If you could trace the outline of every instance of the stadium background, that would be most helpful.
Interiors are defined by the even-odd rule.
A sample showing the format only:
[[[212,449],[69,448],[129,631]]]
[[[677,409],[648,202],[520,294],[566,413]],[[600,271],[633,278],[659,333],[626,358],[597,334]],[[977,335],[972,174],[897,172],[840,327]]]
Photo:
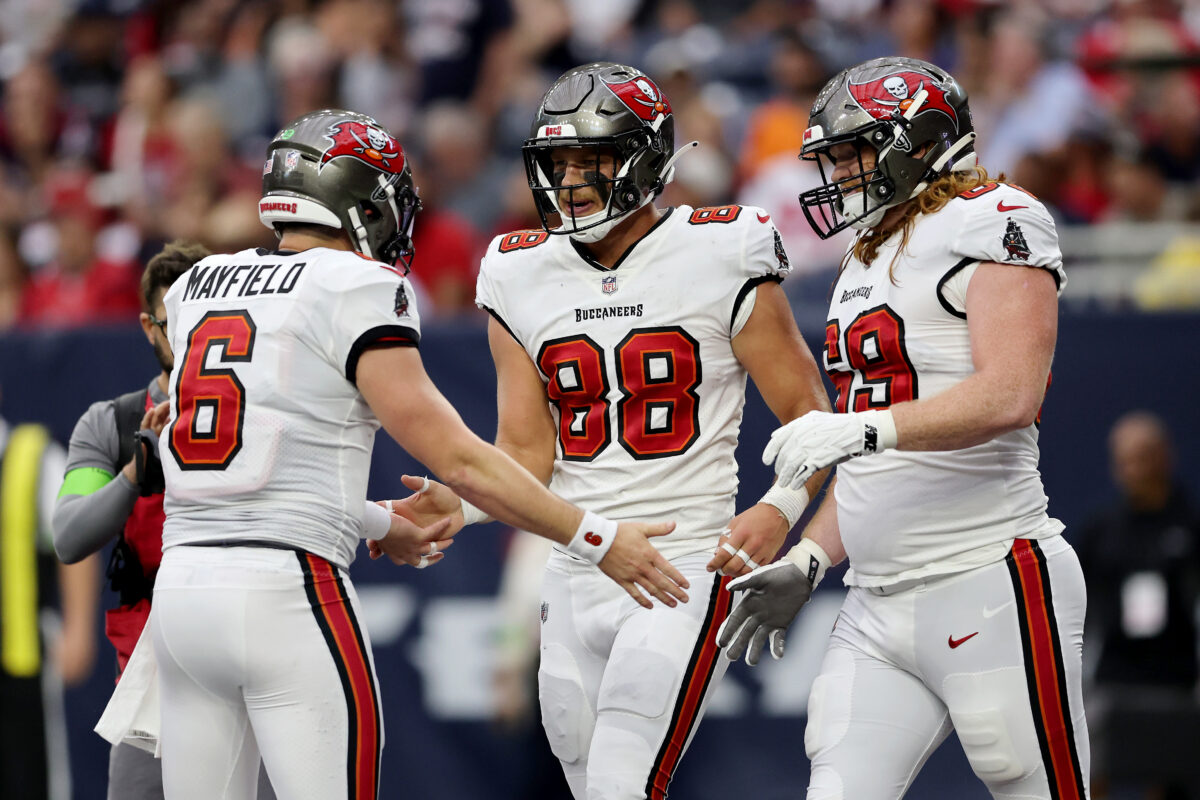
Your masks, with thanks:
[[[1146,407],[1163,415],[1174,430],[1184,484],[1195,489],[1200,466],[1187,444],[1200,441],[1194,344],[1200,337],[1200,73],[1196,72],[1200,8],[1167,0],[992,2],[969,0],[842,0],[722,2],[715,0],[359,0],[236,2],[232,0],[51,0],[0,3],[0,369],[0,410],[9,421],[44,421],[63,443],[88,403],[144,385],[156,368],[135,321],[139,267],[165,240],[189,236],[222,251],[272,242],[254,212],[263,147],[280,122],[312,108],[337,105],[375,114],[408,146],[426,209],[418,221],[416,278],[425,322],[422,351],[430,373],[481,436],[494,431],[493,377],[480,314],[470,306],[479,255],[493,233],[536,225],[517,154],[538,98],[558,72],[597,57],[639,65],[660,82],[677,112],[679,142],[697,138],[703,145],[685,158],[664,202],[709,205],[741,202],[764,206],[779,223],[797,273],[784,284],[810,346],[819,352],[827,293],[843,241],[823,244],[808,234],[794,196],[816,178],[795,156],[812,94],[834,70],[861,59],[893,52],[927,58],[954,72],[970,91],[983,161],[1044,198],[1060,222],[1069,277],[1052,386],[1042,419],[1043,470],[1053,512],[1072,530],[1111,495],[1104,448],[1108,426],[1124,410]],[[522,772],[533,767],[525,741],[506,736],[490,723],[494,601],[508,533],[492,526],[465,534],[442,567],[423,573],[360,561],[353,566],[375,647],[387,727],[382,797],[515,798]],[[807,778],[802,742],[804,702],[841,590],[829,581],[797,625],[785,662],[732,670],[673,787],[673,797],[799,797]],[[67,694],[76,798],[103,798],[107,748],[90,730],[111,689],[111,666],[105,649],[91,680]],[[984,797],[952,743],[935,755],[909,797]],[[773,425],[757,397],[747,408],[740,455],[744,500],[760,495],[770,478],[756,458]],[[400,495],[399,474],[420,468],[381,436],[372,477],[371,496]]]

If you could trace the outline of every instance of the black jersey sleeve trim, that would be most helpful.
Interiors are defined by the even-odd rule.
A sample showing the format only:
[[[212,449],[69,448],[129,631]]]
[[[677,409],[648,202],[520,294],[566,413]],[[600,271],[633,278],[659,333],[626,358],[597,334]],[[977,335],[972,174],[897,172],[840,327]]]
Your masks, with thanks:
[[[750,292],[760,285],[767,282],[782,283],[783,277],[779,275],[772,274],[752,278],[746,281],[740,289],[736,297],[731,314],[729,328],[732,333],[734,324],[741,306]]]
[[[495,310],[485,305],[480,305],[480,307],[499,323],[519,345],[524,346],[508,324],[504,320]]]
[[[977,263],[977,259],[968,257],[962,259],[949,269],[941,278],[938,282],[936,289],[937,299],[944,309],[950,314],[964,320],[968,319],[966,313],[955,308],[948,302],[943,293],[945,285],[951,279],[962,270],[973,263]]]
[[[358,362],[361,356],[367,349],[375,347],[418,347],[420,335],[414,328],[396,325],[381,325],[370,329],[361,334],[352,346],[346,360],[345,373],[348,380],[356,385],[356,372]]]

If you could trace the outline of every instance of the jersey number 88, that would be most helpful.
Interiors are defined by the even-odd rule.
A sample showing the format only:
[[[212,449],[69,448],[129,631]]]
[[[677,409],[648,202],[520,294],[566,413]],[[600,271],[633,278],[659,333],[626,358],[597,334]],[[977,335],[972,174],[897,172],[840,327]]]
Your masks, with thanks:
[[[613,350],[617,381],[622,397],[616,402],[618,442],[634,459],[643,460],[673,456],[686,452],[699,436],[699,397],[696,390],[702,379],[698,342],[679,326],[633,329]],[[608,374],[605,350],[585,334],[551,340],[542,345],[536,363],[547,380],[547,394],[559,411],[559,442],[564,460],[591,461],[612,442]]]

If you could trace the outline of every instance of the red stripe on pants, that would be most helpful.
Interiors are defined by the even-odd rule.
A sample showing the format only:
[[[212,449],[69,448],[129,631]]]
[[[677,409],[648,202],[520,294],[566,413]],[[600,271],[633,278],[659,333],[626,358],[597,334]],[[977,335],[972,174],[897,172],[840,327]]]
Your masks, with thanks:
[[[366,655],[364,643],[358,637],[352,617],[348,599],[339,585],[334,568],[325,560],[309,554],[307,558],[313,587],[321,613],[337,647],[336,657],[340,659],[348,683],[354,719],[350,722],[355,726],[353,751],[347,755],[353,767],[353,783],[350,794],[351,800],[374,800],[377,796],[377,755],[379,751],[377,708],[372,670]]]
[[[1060,689],[1059,660],[1055,652],[1055,638],[1037,554],[1029,540],[1019,539],[1014,542],[1012,554],[1020,581],[1023,606],[1028,626],[1027,651],[1032,662],[1038,696],[1033,698],[1040,720],[1035,720],[1044,730],[1052,763],[1054,784],[1051,788],[1054,797],[1064,800],[1082,800],[1074,778],[1078,769],[1065,715],[1068,704]]]
[[[674,724],[668,732],[667,743],[655,770],[649,800],[664,800],[668,784],[677,766],[697,718],[704,694],[707,688],[715,660],[721,654],[715,640],[717,630],[728,615],[732,602],[731,593],[725,589],[731,578],[725,577],[718,581],[713,611],[707,625],[702,631],[702,644],[692,669],[684,678],[678,713]]]

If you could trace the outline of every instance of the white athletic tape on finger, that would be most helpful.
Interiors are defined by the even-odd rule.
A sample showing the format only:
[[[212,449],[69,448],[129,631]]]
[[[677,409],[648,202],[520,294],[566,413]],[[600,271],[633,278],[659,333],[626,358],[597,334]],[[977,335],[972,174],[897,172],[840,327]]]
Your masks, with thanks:
[[[436,543],[430,541],[429,546],[430,550],[428,554],[430,557],[438,552]]]
[[[422,555],[419,560],[418,564],[416,566],[417,569],[423,569],[429,566],[429,556],[425,555]]]
[[[753,570],[758,569],[760,565],[750,557],[746,556],[743,560],[747,566],[748,566]]]
[[[423,483],[421,488],[417,492],[418,495],[422,494],[429,490],[431,483],[428,476],[423,476]]]
[[[394,507],[394,502],[391,498],[386,501],[386,507],[389,513],[396,514]]]
[[[752,560],[749,554],[743,549],[738,549],[734,555],[736,557],[741,559],[744,563],[749,564]]]
[[[719,532],[719,536],[724,536],[731,535],[732,532],[730,528],[726,527]]]
[[[738,551],[730,542],[724,542],[720,544],[720,548],[726,552],[731,556],[737,557]]]

